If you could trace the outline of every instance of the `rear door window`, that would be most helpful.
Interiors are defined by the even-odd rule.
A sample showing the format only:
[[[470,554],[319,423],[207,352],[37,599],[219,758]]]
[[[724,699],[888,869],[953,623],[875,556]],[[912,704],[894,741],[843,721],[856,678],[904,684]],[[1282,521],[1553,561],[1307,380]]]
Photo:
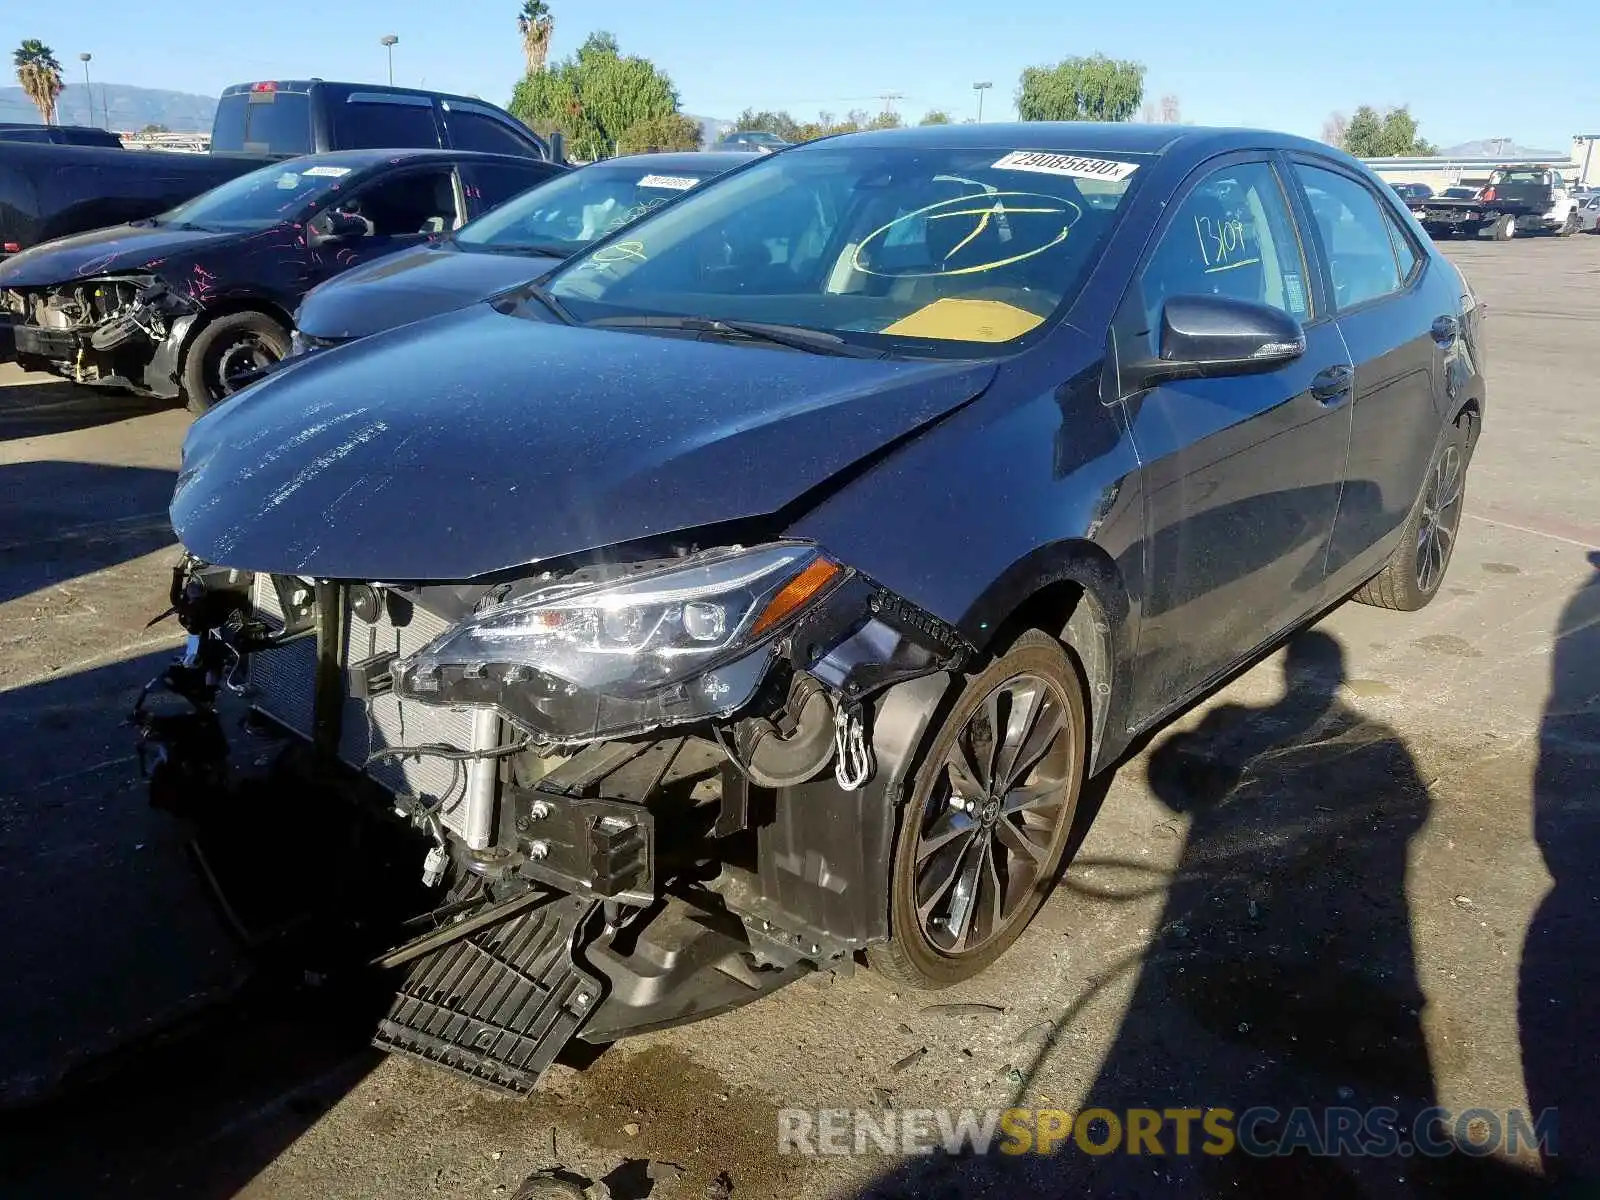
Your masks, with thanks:
[[[545,182],[553,176],[564,172],[554,164],[530,161],[526,164],[472,163],[463,168],[468,181],[469,196],[479,214],[499,206],[520,193]]]
[[[534,154],[537,149],[531,138],[523,136],[504,120],[490,115],[452,105],[446,101],[444,119],[452,147],[456,149],[523,156]]]
[[[425,97],[395,96],[376,93],[352,92],[343,102],[332,105],[333,143],[336,149],[421,148],[440,146],[439,135],[432,101]]]
[[[1295,170],[1312,213],[1331,273],[1337,307],[1340,312],[1399,291],[1402,284],[1394,246],[1378,200],[1366,186],[1350,177],[1334,171],[1297,162]]]

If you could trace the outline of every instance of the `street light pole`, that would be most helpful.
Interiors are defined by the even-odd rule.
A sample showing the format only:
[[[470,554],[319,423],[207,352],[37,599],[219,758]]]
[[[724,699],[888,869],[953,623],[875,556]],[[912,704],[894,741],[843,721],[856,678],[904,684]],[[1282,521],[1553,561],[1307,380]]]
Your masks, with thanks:
[[[90,80],[90,62],[93,56],[88,52],[81,52],[78,57],[83,64],[85,78],[86,102],[89,113],[88,125],[95,125],[92,91]]]
[[[982,81],[980,82],[974,82],[972,86],[977,95],[977,122],[982,123],[984,92],[992,87],[992,81]]]
[[[393,86],[393,48],[399,40],[396,34],[386,34],[380,40],[380,44],[386,48],[388,59],[388,84]]]

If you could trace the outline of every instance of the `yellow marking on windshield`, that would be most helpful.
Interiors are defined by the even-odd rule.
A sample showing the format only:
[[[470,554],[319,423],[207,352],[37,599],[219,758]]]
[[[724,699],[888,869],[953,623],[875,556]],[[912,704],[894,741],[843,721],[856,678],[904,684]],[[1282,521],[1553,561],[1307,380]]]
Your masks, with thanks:
[[[1002,301],[953,298],[942,298],[911,313],[885,328],[882,333],[948,340],[998,343],[1011,340],[1037,327],[1044,319],[1033,313]]]
[[[953,197],[898,216],[869,234],[857,244],[850,256],[851,267],[863,274],[894,279],[940,278],[978,274],[996,270],[1039,255],[1066,240],[1071,227],[1083,215],[1080,207],[1072,202],[1043,193],[995,192],[980,196]],[[1004,219],[1012,215],[1045,215],[1059,214],[1066,219],[1059,232],[1047,242],[1002,259],[959,268],[917,272],[889,272],[876,270],[863,262],[863,252],[897,226],[925,216],[929,221],[955,217],[978,218],[973,231],[942,258],[945,263],[983,232],[993,217]],[[1008,196],[1048,202],[1046,207],[1009,207],[1002,202]],[[943,211],[953,204],[970,204],[977,201],[983,206]]]
[[[1207,268],[1202,272],[1206,275],[1228,271],[1242,267],[1260,264],[1262,260],[1257,257]]]

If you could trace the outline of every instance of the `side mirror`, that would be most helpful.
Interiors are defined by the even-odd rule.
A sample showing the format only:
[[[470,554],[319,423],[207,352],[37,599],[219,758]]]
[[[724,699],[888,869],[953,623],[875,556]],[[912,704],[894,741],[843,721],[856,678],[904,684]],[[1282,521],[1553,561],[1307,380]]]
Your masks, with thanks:
[[[1267,305],[1218,296],[1182,295],[1166,299],[1160,313],[1156,358],[1129,364],[1124,370],[1124,392],[1139,390],[1170,379],[1252,374],[1273,370],[1303,355],[1306,347],[1304,332],[1294,317]]]

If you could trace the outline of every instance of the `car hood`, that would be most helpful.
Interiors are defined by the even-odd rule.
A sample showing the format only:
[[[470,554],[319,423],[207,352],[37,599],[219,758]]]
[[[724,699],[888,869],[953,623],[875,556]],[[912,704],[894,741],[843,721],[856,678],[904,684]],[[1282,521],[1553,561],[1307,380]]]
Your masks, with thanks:
[[[106,274],[153,269],[176,256],[185,256],[239,238],[241,234],[182,230],[165,227],[120,225],[52,240],[12,256],[0,264],[0,287],[24,287],[46,285]]]
[[[240,568],[330,578],[418,582],[460,580],[625,541],[774,513],[863,458],[977,397],[995,376],[995,363],[865,360],[543,323],[480,305],[299,360],[196,421],[187,437],[170,519],[185,547],[208,562]]]
[[[295,321],[300,331],[312,337],[343,340],[368,335],[468,305],[544,275],[561,261],[557,257],[461,251],[446,244],[418,247],[356,268],[314,289],[303,300]]]

